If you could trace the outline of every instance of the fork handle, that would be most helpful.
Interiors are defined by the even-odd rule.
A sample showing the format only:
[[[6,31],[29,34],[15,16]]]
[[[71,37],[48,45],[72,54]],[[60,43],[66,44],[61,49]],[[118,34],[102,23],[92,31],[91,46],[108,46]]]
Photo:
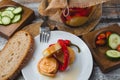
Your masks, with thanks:
[[[44,16],[43,18],[44,22],[47,22],[48,20],[48,16]]]

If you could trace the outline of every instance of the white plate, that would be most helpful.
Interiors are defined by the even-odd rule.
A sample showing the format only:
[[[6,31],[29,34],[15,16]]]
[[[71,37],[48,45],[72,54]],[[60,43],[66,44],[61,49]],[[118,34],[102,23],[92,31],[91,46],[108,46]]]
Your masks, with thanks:
[[[49,43],[40,43],[39,40],[39,34],[36,38],[35,36],[35,43],[36,47],[33,57],[27,66],[22,69],[22,73],[25,79],[26,80],[88,80],[91,74],[93,66],[93,62],[90,50],[89,49],[85,43],[78,37],[70,33],[61,31],[51,31],[51,37]],[[55,78],[51,78],[46,76],[41,75],[38,71],[37,68],[38,61],[43,57],[42,52],[44,49],[48,47],[48,45],[52,44],[57,42],[58,39],[69,39],[72,43],[76,44],[80,47],[81,51],[80,53],[77,52],[77,48],[73,47],[74,50],[76,54],[76,58],[74,63],[69,67],[70,68],[66,70],[68,71],[62,72],[58,72]]]

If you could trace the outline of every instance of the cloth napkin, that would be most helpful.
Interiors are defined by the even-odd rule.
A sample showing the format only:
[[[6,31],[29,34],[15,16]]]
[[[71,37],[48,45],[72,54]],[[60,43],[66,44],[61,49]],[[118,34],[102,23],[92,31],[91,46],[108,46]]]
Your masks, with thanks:
[[[108,0],[69,0],[69,7],[81,7],[82,8],[92,6],[103,3],[103,2],[110,1]]]
[[[58,22],[61,22],[60,16],[63,10],[64,9],[68,7],[83,7],[81,8],[86,7],[92,6],[103,3],[103,2],[110,1],[108,0],[42,0],[38,8],[38,13],[39,11],[40,15],[45,16],[49,16],[50,19]]]

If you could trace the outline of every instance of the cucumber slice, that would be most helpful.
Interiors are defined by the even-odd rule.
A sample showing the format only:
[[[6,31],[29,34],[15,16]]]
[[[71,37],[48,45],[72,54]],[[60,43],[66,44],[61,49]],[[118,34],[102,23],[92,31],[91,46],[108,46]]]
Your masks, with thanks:
[[[13,11],[8,10],[10,11],[6,10],[2,12],[1,16],[7,16],[11,18],[12,20],[14,16],[15,15],[11,12]]]
[[[14,9],[13,12],[14,14],[18,14],[22,12],[22,7],[18,7]]]
[[[8,7],[4,10],[10,10],[12,11],[16,8],[14,7]]]
[[[109,47],[113,49],[117,49],[117,46],[120,45],[120,36],[118,34],[114,33],[110,35],[108,39],[108,43]]]
[[[117,60],[120,59],[120,52],[116,50],[108,50],[106,51],[106,55],[109,59],[113,60]]]
[[[2,17],[0,15],[0,24],[2,24],[2,20],[1,22]]]
[[[0,10],[0,17],[2,13]]]
[[[10,6],[10,7],[5,8],[7,9],[2,10],[2,13],[0,10],[0,24],[5,25],[12,24],[10,23],[15,23],[19,21],[20,21],[20,20],[22,16],[22,12],[21,14],[22,10],[22,7],[14,7]]]
[[[0,25],[3,24],[1,20],[0,21]]]
[[[21,14],[17,14],[17,16],[16,14],[12,21],[12,23],[16,23],[16,22],[20,21],[21,18]]]
[[[7,25],[11,23],[11,19],[7,16],[3,16],[1,20],[4,25]]]
[[[0,17],[0,21],[2,19],[1,15]]]

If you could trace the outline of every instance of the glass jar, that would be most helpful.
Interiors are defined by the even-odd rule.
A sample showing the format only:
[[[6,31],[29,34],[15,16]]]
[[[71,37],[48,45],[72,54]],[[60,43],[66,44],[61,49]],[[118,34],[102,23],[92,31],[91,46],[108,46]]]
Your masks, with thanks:
[[[78,27],[84,24],[88,21],[89,17],[90,13],[91,14],[93,7],[88,7],[84,8],[67,8],[64,10],[63,11],[61,15],[61,20],[62,18],[63,23],[71,27]]]

